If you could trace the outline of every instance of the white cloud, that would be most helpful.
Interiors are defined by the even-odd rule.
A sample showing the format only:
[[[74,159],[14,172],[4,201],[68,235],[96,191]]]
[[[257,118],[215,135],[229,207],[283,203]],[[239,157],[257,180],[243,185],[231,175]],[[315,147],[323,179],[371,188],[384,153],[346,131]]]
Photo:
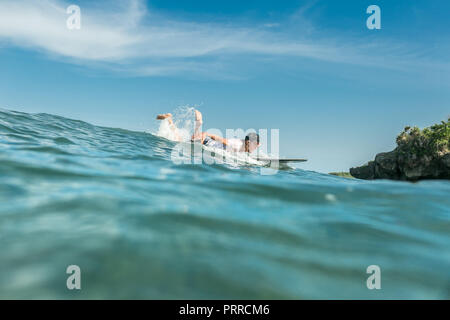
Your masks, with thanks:
[[[325,39],[314,41],[282,33],[278,28],[270,28],[279,24],[274,23],[258,28],[251,28],[220,24],[178,21],[167,19],[147,10],[144,2],[139,0],[119,1],[112,6],[106,2],[96,6],[82,7],[82,30],[68,30],[66,26],[67,15],[66,10],[70,3],[59,0],[1,0],[0,5],[0,42],[8,42],[16,46],[39,50],[75,63],[84,64],[102,64],[114,69],[145,75],[175,74],[179,72],[207,72],[223,68],[219,58],[239,54],[254,54],[274,56],[288,56],[303,57],[328,61],[372,65],[388,65],[385,58],[381,59],[367,54],[371,49],[355,42],[340,43],[336,40]],[[395,53],[387,52],[389,58],[395,58]],[[390,65],[398,65],[395,59],[391,59]]]
[[[11,40],[17,46],[36,47],[60,55],[80,59],[103,61],[119,61],[128,59],[157,57],[159,58],[196,57],[210,54],[243,52],[267,54],[289,54],[314,56],[319,47],[296,43],[287,43],[276,40],[276,35],[246,28],[166,20],[156,16],[150,17],[148,24],[144,23],[143,18],[150,15],[141,2],[136,0],[129,2],[128,10],[122,13],[117,13],[109,8],[82,9],[82,30],[67,30],[65,22],[68,17],[65,11],[69,4],[54,0],[33,1],[19,0],[3,0],[0,4],[0,37]]]

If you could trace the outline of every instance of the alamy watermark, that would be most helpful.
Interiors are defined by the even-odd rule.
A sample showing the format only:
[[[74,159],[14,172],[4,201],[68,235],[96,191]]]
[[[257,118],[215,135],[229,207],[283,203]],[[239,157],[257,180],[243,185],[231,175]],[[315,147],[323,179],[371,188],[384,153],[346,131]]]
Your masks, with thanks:
[[[381,28],[381,10],[379,6],[377,5],[371,5],[367,8],[366,13],[371,15],[367,18],[366,25],[369,30],[375,30],[373,29],[380,30]]]
[[[279,129],[260,129],[257,131],[253,129],[244,130],[242,129],[226,129],[225,136],[220,129],[211,128],[206,131],[209,136],[218,137],[225,137],[225,141],[233,141],[235,145],[231,146],[214,141],[211,146],[204,141],[195,143],[189,142],[179,142],[173,149],[171,153],[171,159],[176,165],[185,164],[226,164],[234,166],[243,165],[259,165],[261,175],[271,175],[276,174],[279,169]],[[249,141],[245,138],[251,133],[257,134],[259,141]]]
[[[79,6],[77,5],[71,5],[67,8],[66,13],[70,15],[66,21],[66,25],[69,30],[80,30],[81,28],[81,10]]]
[[[367,267],[366,272],[367,274],[371,274],[368,278],[366,282],[366,285],[369,290],[377,289],[381,289],[381,268],[377,265],[371,265]]]
[[[79,266],[75,265],[71,265],[67,267],[66,272],[66,273],[71,275],[67,278],[66,284],[68,290],[81,290],[81,270]]]

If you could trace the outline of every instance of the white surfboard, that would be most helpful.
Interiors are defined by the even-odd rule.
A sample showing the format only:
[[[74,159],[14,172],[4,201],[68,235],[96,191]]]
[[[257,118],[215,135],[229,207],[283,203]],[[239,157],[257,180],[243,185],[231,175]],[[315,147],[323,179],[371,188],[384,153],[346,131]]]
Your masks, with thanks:
[[[259,161],[270,161],[268,162],[278,161],[280,163],[287,163],[302,162],[306,162],[307,160],[308,159],[292,158],[288,159],[284,159],[266,158],[255,158]]]

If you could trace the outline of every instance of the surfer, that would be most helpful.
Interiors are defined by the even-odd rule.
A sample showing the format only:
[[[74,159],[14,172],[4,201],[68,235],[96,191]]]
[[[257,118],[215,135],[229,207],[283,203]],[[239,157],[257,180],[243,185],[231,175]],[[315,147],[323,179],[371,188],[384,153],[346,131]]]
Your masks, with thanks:
[[[260,145],[260,139],[258,134],[254,133],[249,133],[244,140],[234,138],[228,139],[206,132],[201,132],[201,128],[203,121],[201,112],[195,109],[195,124],[194,133],[191,138],[191,142],[199,142],[205,146],[217,148],[235,152],[244,152],[251,153],[257,149]],[[176,140],[180,141],[182,140],[177,128],[173,121],[171,113],[157,115],[156,120],[168,120],[169,126],[175,136]]]

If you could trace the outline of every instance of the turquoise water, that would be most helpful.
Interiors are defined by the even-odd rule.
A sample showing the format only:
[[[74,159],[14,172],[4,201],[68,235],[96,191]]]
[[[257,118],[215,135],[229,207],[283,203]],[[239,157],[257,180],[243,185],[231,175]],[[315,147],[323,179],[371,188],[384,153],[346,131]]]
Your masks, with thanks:
[[[82,122],[46,114],[29,114],[0,110],[0,298],[104,298],[185,299],[250,298],[254,299],[367,298],[450,298],[450,181],[424,181],[416,184],[385,181],[361,181],[301,170],[281,170],[275,175],[259,175],[259,167],[245,166],[237,168],[226,165],[176,165],[169,159],[174,143],[150,134],[95,126]],[[81,291],[66,289],[66,267],[77,264],[81,269]],[[369,290],[366,286],[368,265],[378,265],[381,269],[381,290]]]

